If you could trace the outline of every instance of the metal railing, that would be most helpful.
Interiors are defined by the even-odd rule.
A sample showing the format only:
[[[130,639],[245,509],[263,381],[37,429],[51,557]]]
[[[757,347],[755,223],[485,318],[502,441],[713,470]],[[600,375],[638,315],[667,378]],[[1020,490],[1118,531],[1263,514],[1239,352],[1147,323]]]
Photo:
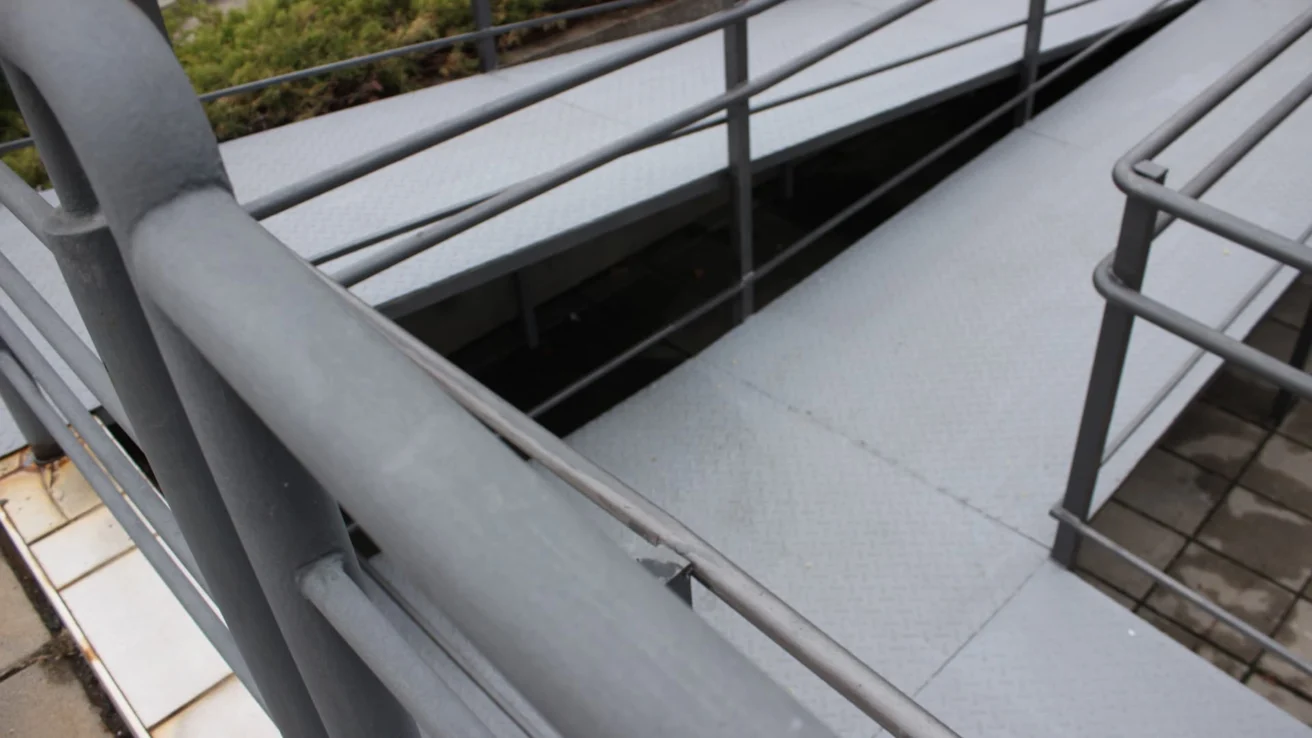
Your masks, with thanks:
[[[613,0],[549,15],[496,26],[491,25],[492,20],[491,0],[470,0],[472,16],[476,27],[474,31],[407,45],[315,66],[198,94],[200,102],[211,102],[228,97],[251,93],[280,85],[351,69],[400,57],[439,51],[470,43],[474,44],[479,58],[480,71],[487,72],[499,67],[499,54],[496,43],[498,36],[519,31],[536,29],[555,24],[621,10],[653,2],[653,0]],[[30,147],[35,144],[31,136],[0,143],[0,155]],[[164,31],[163,19],[155,12],[152,19]]]
[[[0,5],[0,61],[60,198],[55,208],[0,166],[0,201],[52,251],[97,351],[85,347],[8,260],[0,259],[0,286],[143,449],[164,496],[133,465],[9,315],[0,311],[0,394],[35,450],[66,451],[165,582],[286,736],[484,736],[488,730],[403,639],[361,587],[372,579],[529,735],[829,735],[825,727],[575,512],[500,440],[519,449],[648,541],[685,559],[694,577],[871,718],[898,737],[947,738],[952,731],[690,529],[353,296],[343,287],[607,162],[695,128],[727,122],[739,281],[676,325],[736,298],[740,319],[753,312],[752,283],[963,140],[1014,110],[1025,120],[1038,90],[1166,5],[1158,1],[1041,79],[1035,79],[1045,4],[1032,1],[1028,18],[820,87],[821,92],[1004,31],[1026,26],[1021,91],[1008,102],[763,265],[751,263],[749,117],[753,96],[931,2],[909,0],[756,79],[746,71],[746,20],[784,0],[755,0],[679,27],[415,134],[246,205],[235,201],[203,110],[166,43],[155,0],[14,0]],[[567,164],[428,222],[404,225],[416,232],[330,277],[291,253],[256,222],[471,129],[681,43],[724,29],[726,92]],[[446,638],[351,549],[339,503],[459,631],[459,643]],[[117,493],[125,490],[144,523]]]
[[[1153,159],[1312,29],[1312,12],[1308,10],[1272,37],[1144,139],[1116,163],[1112,178],[1127,197],[1116,250],[1094,270],[1094,285],[1106,302],[1064,499],[1051,513],[1060,523],[1052,551],[1053,558],[1067,567],[1074,567],[1081,542],[1088,540],[1102,546],[1158,583],[1228,625],[1306,674],[1312,675],[1312,665],[1280,643],[1163,572],[1090,526],[1088,521],[1135,318],[1142,318],[1201,348],[1257,375],[1287,392],[1312,400],[1312,378],[1302,368],[1312,336],[1312,321],[1305,321],[1294,357],[1287,364],[1224,333],[1227,326],[1211,327],[1141,293],[1152,242],[1177,218],[1278,261],[1270,276],[1287,264],[1305,273],[1312,269],[1312,250],[1304,244],[1312,234],[1312,225],[1296,238],[1287,237],[1200,200],[1201,196],[1312,95],[1312,74],[1302,80],[1178,190],[1165,186],[1167,171]],[[1277,399],[1276,414],[1287,408],[1287,399]]]

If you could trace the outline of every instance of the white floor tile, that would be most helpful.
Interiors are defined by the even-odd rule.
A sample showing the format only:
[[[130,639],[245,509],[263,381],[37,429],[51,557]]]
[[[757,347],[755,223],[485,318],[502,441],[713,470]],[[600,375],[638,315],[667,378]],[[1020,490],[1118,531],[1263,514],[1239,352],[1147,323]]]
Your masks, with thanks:
[[[234,675],[225,680],[182,710],[151,730],[152,738],[227,738],[237,736],[244,738],[278,738],[279,732],[245,688]]]
[[[209,689],[229,673],[228,667],[138,551],[133,551],[62,591],[64,600],[93,647],[143,723],[152,726]]]
[[[100,498],[74,464],[65,457],[43,468],[50,497],[65,515],[70,519],[76,517],[101,504]]]
[[[42,539],[32,546],[33,553],[48,577],[56,588],[62,588],[88,572],[131,548],[132,541],[105,507],[101,506]]]
[[[47,493],[40,469],[28,468],[15,473],[0,482],[0,502],[25,542],[30,543],[64,524],[68,520]]]

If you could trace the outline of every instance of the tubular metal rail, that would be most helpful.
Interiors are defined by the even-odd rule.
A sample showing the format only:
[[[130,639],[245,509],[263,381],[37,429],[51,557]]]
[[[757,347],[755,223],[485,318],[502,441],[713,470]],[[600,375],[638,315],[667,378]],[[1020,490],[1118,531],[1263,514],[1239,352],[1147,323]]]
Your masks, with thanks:
[[[1312,665],[1281,644],[1098,532],[1087,523],[1135,318],[1148,321],[1272,383],[1285,392],[1312,399],[1312,377],[1302,369],[1312,337],[1312,322],[1306,319],[1292,360],[1287,364],[1141,293],[1152,241],[1177,218],[1243,246],[1306,273],[1312,270],[1312,251],[1304,243],[1312,234],[1312,226],[1295,239],[1279,234],[1198,199],[1312,95],[1312,75],[1304,79],[1177,191],[1164,185],[1167,170],[1152,160],[1312,28],[1312,9],[1285,27],[1154,131],[1116,163],[1112,178],[1127,197],[1116,250],[1095,269],[1093,282],[1106,303],[1064,500],[1051,511],[1060,524],[1051,555],[1060,563],[1073,568],[1080,545],[1086,539],[1109,550],[1162,585],[1237,630],[1304,673],[1312,675]],[[1275,413],[1288,403],[1279,397]]]
[[[1043,78],[1036,78],[1045,3],[1032,0],[1029,17],[817,88],[822,91],[1008,30],[1026,27],[1018,95],[761,266],[751,263],[749,114],[817,91],[750,109],[749,98],[931,2],[909,0],[761,77],[748,77],[746,20],[784,0],[755,0],[649,37],[644,42],[425,130],[243,206],[235,201],[200,102],[170,51],[155,0],[11,0],[0,5],[0,61],[60,198],[56,208],[0,166],[0,201],[53,252],[97,351],[87,348],[8,261],[0,258],[0,286],[146,454],[160,489],[142,475],[10,316],[0,310],[0,396],[40,458],[66,451],[192,617],[286,736],[485,736],[489,730],[412,649],[364,591],[373,579],[527,735],[830,735],[825,727],[561,500],[501,439],[544,466],[643,538],[682,557],[700,582],[894,736],[946,738],[953,732],[679,521],[589,460],[348,292],[347,286],[611,160],[693,130],[726,123],[740,278],[735,285],[537,408],[535,415],[717,305],[736,300],[738,318],[751,315],[752,283],[981,129],[1008,114],[1027,120],[1038,90],[1166,5],[1157,1]],[[369,243],[416,230],[331,277],[292,254],[257,221],[498,118],[689,40],[724,29],[727,92],[536,178],[393,230]],[[446,642],[351,546],[338,504],[365,529],[412,584],[438,606],[474,651]],[[219,93],[225,95],[332,70],[321,67]],[[500,26],[430,44],[486,39],[513,26]],[[502,677],[516,694],[497,692]],[[145,522],[121,499],[124,490]]]

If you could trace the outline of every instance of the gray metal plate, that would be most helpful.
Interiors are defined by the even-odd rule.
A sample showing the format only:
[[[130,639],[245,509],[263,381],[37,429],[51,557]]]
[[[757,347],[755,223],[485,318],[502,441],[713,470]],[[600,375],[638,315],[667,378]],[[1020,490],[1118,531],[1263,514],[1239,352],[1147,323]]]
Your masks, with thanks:
[[[723,57],[717,33],[495,122],[266,221],[271,231],[299,253],[310,257],[351,239],[538,174],[681,108],[723,91]],[[720,170],[725,165],[726,147],[722,130],[714,129],[635,154],[583,177],[359,285],[356,292],[376,305],[442,282]],[[423,127],[487,103],[546,76],[638,42],[630,39],[446,84],[227,142],[220,148],[240,199],[248,200]],[[1020,56],[1019,30],[754,117],[753,152],[758,159],[1014,63]],[[762,100],[812,86],[1024,15],[1023,0],[942,0],[938,3],[853,46],[761,96]],[[888,0],[793,0],[750,21],[752,69],[759,74],[888,7]],[[66,320],[81,330],[50,259],[31,255],[42,247],[5,212],[0,210],[0,247],[45,291]],[[1091,34],[1133,15],[1147,0],[1102,0],[1054,19],[1044,37],[1046,49]],[[22,445],[6,417],[0,428],[0,450]]]
[[[1228,738],[1243,736],[1307,738],[1309,729],[1069,573],[1049,561],[917,697],[920,702],[963,736],[1005,736],[1009,738]]]
[[[575,447],[673,513],[872,666],[907,691],[916,690],[986,621],[1043,559],[1043,549],[945,495],[913,475],[795,410],[694,359],[569,439]],[[694,594],[695,607],[718,629],[845,736],[870,735],[873,724],[707,592]]]

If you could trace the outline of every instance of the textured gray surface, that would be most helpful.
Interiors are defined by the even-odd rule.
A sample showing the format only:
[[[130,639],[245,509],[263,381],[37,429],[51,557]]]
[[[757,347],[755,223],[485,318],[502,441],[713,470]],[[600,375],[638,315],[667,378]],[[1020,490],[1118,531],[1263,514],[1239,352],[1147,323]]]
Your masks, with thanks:
[[[977,514],[895,465],[722,372],[694,359],[573,437],[571,443],[701,533],[725,553],[903,690],[915,690],[1013,593],[1046,555],[1043,549]],[[695,609],[845,736],[868,735],[873,724],[707,592],[694,594]]]
[[[898,684],[924,694],[965,735],[1278,735],[1304,730],[1129,615],[1098,607],[1101,595],[1041,562],[1053,528],[1045,513],[1061,495],[1102,304],[1088,282],[1094,265],[1113,247],[1123,200],[1107,177],[1115,158],[1307,5],[1300,1],[1208,0],[1028,126],[998,144],[703,353],[573,436],[572,444],[672,510]],[[1206,321],[1242,334],[1290,278],[1264,259],[1177,224],[1158,242],[1149,273],[1147,292]],[[1137,328],[1113,432],[1122,442],[1107,464],[1102,486],[1113,488],[1187,396],[1214,368],[1181,342],[1143,325]],[[1307,158],[1309,112],[1302,110],[1206,198],[1289,234],[1306,226],[1312,172],[1286,163]],[[1302,75],[1312,43],[1302,42],[1163,156],[1180,184]],[[723,631],[848,736],[871,726],[702,592],[697,606]],[[1141,631],[1133,638],[1112,637],[1122,619]],[[1040,572],[1016,595],[1019,579]]]
[[[300,254],[311,256],[356,237],[505,186],[556,166],[673,111],[723,91],[723,62],[719,34],[713,34],[505,118],[270,219],[266,226]],[[376,305],[429,287],[722,169],[726,157],[723,130],[714,129],[635,154],[583,177],[358,285],[358,293]],[[224,143],[221,151],[239,197],[246,201],[361,153],[376,145],[488,102],[553,73],[638,42],[629,39],[434,87]],[[765,156],[1013,63],[1020,55],[1021,37],[1017,31],[777,109],[753,118],[753,156]],[[1024,0],[942,0],[919,14],[907,18],[810,69],[761,97],[764,101],[1024,16]],[[752,69],[760,73],[890,6],[891,0],[792,0],[750,21]],[[48,254],[8,213],[0,210],[0,246],[76,328],[82,330]],[[1100,0],[1051,21],[1044,40],[1049,48],[1109,27],[1151,4],[1148,0]],[[0,424],[0,450],[18,447],[19,440],[5,413]]]
[[[1048,562],[969,644],[918,695],[919,701],[964,736],[1006,736],[1016,738],[1138,736],[1166,738],[1199,738],[1203,736],[1306,737],[1309,729],[1069,573]]]

